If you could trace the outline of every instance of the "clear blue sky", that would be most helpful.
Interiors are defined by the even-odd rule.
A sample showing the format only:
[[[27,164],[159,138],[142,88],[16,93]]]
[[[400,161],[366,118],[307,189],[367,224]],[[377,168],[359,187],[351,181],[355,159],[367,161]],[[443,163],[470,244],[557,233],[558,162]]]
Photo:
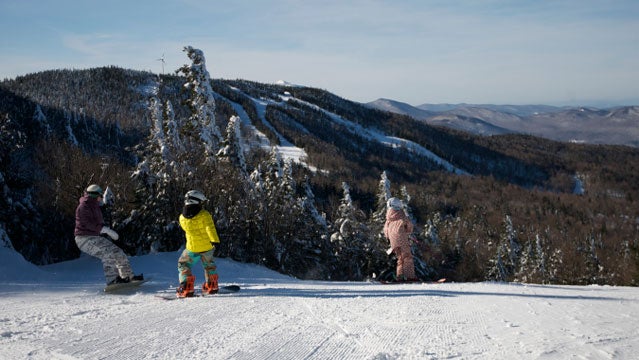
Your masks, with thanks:
[[[279,80],[326,89],[350,100],[366,102],[382,97],[417,105],[424,103],[562,104],[581,105],[634,105],[639,104],[639,0],[555,0],[551,1],[521,0],[504,1],[492,0],[351,0],[151,0],[0,0],[0,80],[52,68],[79,69],[109,65],[161,73],[162,65],[158,59],[165,54],[165,72],[172,72],[189,61],[181,49],[189,44],[204,51],[212,78],[243,79],[271,83]]]

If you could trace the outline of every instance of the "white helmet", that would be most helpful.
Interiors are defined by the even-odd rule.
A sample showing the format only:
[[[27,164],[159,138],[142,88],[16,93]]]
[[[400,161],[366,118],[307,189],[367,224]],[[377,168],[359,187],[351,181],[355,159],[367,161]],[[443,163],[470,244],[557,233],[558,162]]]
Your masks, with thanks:
[[[93,184],[87,187],[85,191],[89,196],[94,197],[103,196],[104,193],[102,189],[99,185]]]
[[[396,210],[401,210],[403,207],[402,202],[400,199],[393,197],[387,201],[387,207]]]
[[[201,191],[197,190],[189,190],[185,195],[185,202],[184,200],[185,205],[200,204],[207,200],[205,196]]]

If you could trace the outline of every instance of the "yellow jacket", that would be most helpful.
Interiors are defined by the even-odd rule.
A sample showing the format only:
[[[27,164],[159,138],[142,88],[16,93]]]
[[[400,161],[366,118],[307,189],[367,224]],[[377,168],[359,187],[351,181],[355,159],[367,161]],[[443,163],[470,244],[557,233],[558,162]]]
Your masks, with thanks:
[[[186,249],[192,252],[200,253],[211,250],[214,246],[210,243],[219,244],[220,241],[211,214],[206,210],[202,209],[198,214],[191,218],[187,218],[180,214],[179,221],[180,225],[186,234]]]

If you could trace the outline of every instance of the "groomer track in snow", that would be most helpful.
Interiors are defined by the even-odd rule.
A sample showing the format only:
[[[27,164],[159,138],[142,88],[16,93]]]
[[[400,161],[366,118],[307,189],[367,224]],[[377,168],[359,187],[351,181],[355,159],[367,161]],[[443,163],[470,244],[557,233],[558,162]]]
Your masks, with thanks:
[[[101,263],[90,257],[38,268],[27,263],[15,251],[0,248],[0,259],[4,267],[0,279],[0,359],[257,359],[513,359],[564,358],[633,359],[639,350],[639,330],[635,324],[639,314],[639,288],[590,286],[554,286],[484,283],[401,284],[391,286],[365,282],[325,282],[296,280],[254,265],[237,263],[223,259],[217,261],[221,284],[239,284],[243,289],[236,294],[176,301],[160,301],[154,297],[177,283],[176,263],[179,253],[164,253],[131,258],[134,267],[153,279],[131,294],[104,294]],[[201,281],[200,269],[196,267],[194,272]]]

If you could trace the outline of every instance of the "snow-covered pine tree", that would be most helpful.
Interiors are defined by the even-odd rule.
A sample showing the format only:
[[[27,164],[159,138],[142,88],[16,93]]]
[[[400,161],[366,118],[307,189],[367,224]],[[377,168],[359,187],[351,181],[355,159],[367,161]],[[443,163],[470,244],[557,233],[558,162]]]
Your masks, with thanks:
[[[52,132],[51,128],[45,115],[42,110],[40,104],[36,105],[35,111],[33,117],[34,122],[38,124],[41,128],[41,132],[43,133],[45,138],[49,138],[51,136]]]
[[[413,213],[412,209],[409,204],[410,204],[412,198],[407,189],[405,185],[402,185],[400,188],[401,199],[404,205],[404,211],[411,221],[415,224],[417,223],[416,219]]]
[[[222,144],[222,148],[218,151],[217,156],[226,159],[236,168],[237,168],[240,174],[244,179],[248,178],[247,168],[244,153],[245,152],[242,146],[241,140],[240,123],[240,118],[237,116],[232,116],[229,120],[226,131],[226,137]]]
[[[439,248],[441,245],[441,240],[439,234],[439,227],[442,223],[441,214],[438,212],[432,216],[432,219],[427,220],[426,225],[425,223],[423,234],[424,240],[427,245],[432,248]]]
[[[227,126],[225,139],[216,156],[221,160],[216,171],[223,175],[218,187],[220,195],[217,199],[217,208],[225,211],[219,211],[219,215],[224,215],[217,224],[220,228],[232,236],[233,241],[224,241],[221,245],[220,250],[223,255],[227,253],[236,258],[246,261],[259,262],[260,256],[254,255],[260,252],[262,235],[260,221],[263,217],[262,213],[262,194],[254,188],[248,172],[244,155],[246,152],[242,144],[240,125],[240,117],[231,115]]]
[[[423,248],[424,240],[418,230],[416,218],[414,217],[412,209],[410,205],[411,198],[412,198],[407,189],[403,184],[400,188],[401,197],[404,207],[404,211],[414,226],[414,231],[411,237],[416,241],[411,243],[411,251],[413,255],[415,267],[415,272],[417,277],[424,281],[431,279],[435,274],[435,269],[425,260],[424,247]]]
[[[307,175],[304,180],[304,195],[302,199],[302,205],[306,212],[310,214],[312,220],[316,224],[322,229],[322,233],[325,234],[328,229],[328,224],[326,219],[325,214],[320,214],[316,207],[315,202],[315,196],[313,192],[310,184],[310,180]]]
[[[298,214],[293,213],[292,222],[292,226],[296,229],[293,233],[287,245],[289,255],[285,264],[289,271],[293,270],[295,276],[307,279],[323,279],[333,268],[335,263],[328,240],[328,226],[325,218],[320,215],[315,205],[315,196],[311,188],[308,177],[304,179],[302,196],[297,196],[298,206],[294,209]],[[294,164],[292,161],[288,161],[285,166],[292,168]]]
[[[517,235],[510,216],[506,214],[504,221],[504,231],[497,246],[497,251],[494,257],[490,261],[490,266],[487,276],[489,280],[502,281],[511,281],[519,265],[521,250],[521,246],[518,241]]]
[[[539,278],[540,282],[545,284],[550,280],[548,267],[548,263],[546,251],[543,240],[539,234],[535,234],[535,250],[537,258],[536,260],[537,264],[537,271]]]
[[[504,244],[500,243],[497,247],[497,252],[495,256],[490,261],[489,259],[490,266],[487,272],[486,279],[487,280],[503,282],[508,281],[509,277],[509,273],[506,267],[507,250]]]
[[[517,233],[512,223],[511,215],[506,215],[505,220],[505,225],[506,237],[505,239],[507,244],[509,265],[512,269],[512,272],[518,266],[521,249],[518,239]]]
[[[378,225],[377,228],[381,224],[382,229],[385,222],[386,214],[386,204],[388,200],[392,197],[391,192],[391,183],[387,175],[386,171],[382,171],[381,177],[376,195],[376,200],[375,209],[372,216],[372,222]]]
[[[534,238],[530,238],[523,244],[519,263],[519,267],[515,275],[515,281],[518,281],[526,283],[550,283],[549,262],[545,242],[540,234],[531,229],[532,230],[527,233],[534,234]]]
[[[255,199],[253,208],[261,222],[253,221],[253,225],[261,231],[256,249],[261,251],[260,262],[273,269],[299,277],[306,278],[320,278],[325,275],[330,264],[324,263],[326,252],[322,243],[327,241],[326,228],[318,217],[317,211],[313,212],[314,204],[309,204],[314,197],[311,192],[305,191],[306,196],[298,197],[297,192],[297,186],[293,176],[293,162],[289,160],[283,162],[277,148],[273,147],[268,160],[251,175],[251,197]],[[264,169],[263,174],[258,170]]]
[[[149,110],[152,128],[146,143],[142,148],[139,155],[142,160],[137,166],[132,176],[137,182],[136,191],[136,201],[138,205],[115,229],[128,238],[128,243],[141,251],[168,251],[177,249],[183,242],[183,237],[180,232],[177,223],[177,215],[180,211],[181,198],[185,185],[177,183],[183,171],[178,166],[178,159],[184,159],[184,155],[179,152],[181,142],[179,136],[175,131],[177,127],[174,118],[165,119],[165,116],[173,116],[172,108],[168,102],[163,107],[158,97],[150,97],[149,102]]]
[[[76,136],[75,135],[72,126],[72,122],[76,124],[77,120],[74,115],[70,112],[65,110],[64,112],[65,116],[64,115],[65,122],[64,126],[65,130],[67,136],[66,137],[67,141],[75,146],[79,146],[79,143]]]
[[[364,212],[356,208],[351,198],[349,185],[345,182],[342,182],[343,196],[338,207],[337,212],[336,219],[333,223],[332,228],[331,242],[334,249],[337,262],[337,270],[335,278],[345,280],[361,280],[365,278],[369,275],[368,264],[369,233]]]
[[[188,123],[184,124],[183,131],[187,132],[187,137],[194,139],[198,137],[203,148],[205,157],[203,162],[210,164],[215,162],[215,156],[219,148],[222,138],[220,131],[216,123],[215,116],[215,100],[209,73],[206,67],[205,57],[203,52],[190,46],[186,46],[184,50],[193,63],[183,66],[177,71],[186,77],[186,82],[183,87],[188,93],[188,98],[185,102],[191,112]]]
[[[606,280],[603,274],[604,269],[597,253],[598,249],[602,247],[601,235],[599,234],[598,236],[591,232],[587,237],[584,248],[585,249],[584,253],[586,269],[586,277],[585,282],[589,284],[605,284]]]
[[[300,219],[301,211],[296,195],[296,183],[293,177],[292,170],[292,160],[285,160],[282,165],[281,176],[278,181],[270,184],[275,186],[270,193],[273,197],[269,199],[269,214],[275,211],[279,220],[277,224],[273,229],[273,234],[276,246],[276,251],[280,268],[285,273],[293,274],[300,270],[300,266],[291,264],[300,258],[294,259],[299,255],[297,251],[292,251],[294,243],[298,241],[303,234],[298,234],[304,230],[296,220]]]
[[[283,187],[281,184],[283,176],[281,156],[275,147],[273,147],[269,158],[266,162],[264,168],[263,183],[264,209],[263,236],[262,245],[263,251],[260,262],[273,269],[279,269],[284,249],[280,238],[281,226],[291,220],[287,217],[289,207],[294,205],[290,202],[285,201],[285,195],[279,194]]]
[[[558,283],[560,270],[563,260],[563,252],[559,249],[552,249],[550,246],[551,240],[550,242],[551,233],[549,228],[546,228],[543,234],[535,234],[535,244],[536,252],[538,256],[538,260],[537,264],[540,277],[540,283],[549,284]]]
[[[40,259],[24,257],[37,264],[46,264],[50,262],[48,251],[33,251],[46,245],[43,241],[50,242],[37,230],[43,230],[40,217],[31,203],[33,190],[31,187],[16,188],[11,187],[11,179],[16,187],[20,187],[20,182],[16,182],[13,178],[21,176],[15,172],[19,168],[15,163],[13,156],[23,151],[28,141],[27,135],[20,123],[14,120],[7,114],[0,114],[0,190],[0,239],[5,244],[0,245],[13,248],[22,254],[43,254]],[[21,231],[11,233],[11,228],[6,224],[10,222],[19,223],[21,227],[12,227]]]
[[[5,229],[5,225],[4,223],[0,223],[0,248],[4,248],[13,249],[13,246],[9,237]]]
[[[152,106],[154,114],[152,114],[151,119],[155,123],[154,140],[159,148],[162,160],[165,164],[164,171],[169,178],[180,178],[192,171],[192,167],[188,164],[193,162],[188,159],[189,154],[186,151],[180,132],[180,125],[175,116],[175,112],[171,100],[166,100],[161,106],[159,99],[154,97],[149,100],[155,103]]]
[[[368,241],[367,248],[369,252],[369,260],[368,275],[379,274],[395,266],[385,251],[389,248],[389,241],[385,236],[383,230],[386,218],[386,202],[392,197],[391,192],[391,183],[385,171],[383,171],[381,176],[376,195],[376,206],[368,225],[370,233],[368,237]]]
[[[247,216],[245,224],[245,230],[246,237],[241,241],[235,244],[233,248],[229,249],[230,255],[237,259],[258,264],[262,264],[265,257],[265,250],[269,242],[265,241],[267,212],[266,191],[266,185],[262,175],[262,165],[258,164],[256,168],[249,177],[249,190],[248,195],[244,202],[246,208]]]

